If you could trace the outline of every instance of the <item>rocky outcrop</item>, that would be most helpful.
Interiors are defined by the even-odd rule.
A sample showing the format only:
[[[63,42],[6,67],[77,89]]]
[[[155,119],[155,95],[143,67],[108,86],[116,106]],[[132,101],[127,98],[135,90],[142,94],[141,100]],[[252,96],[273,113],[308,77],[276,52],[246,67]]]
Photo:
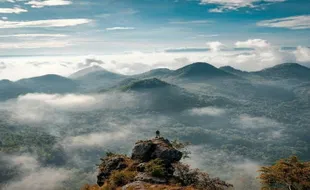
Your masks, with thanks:
[[[140,174],[139,172],[135,178],[136,181],[141,181],[154,184],[166,184],[168,182],[166,178],[164,178],[154,177],[144,172],[144,173],[141,172]]]
[[[109,153],[106,158],[100,159],[103,161],[99,166],[99,172],[97,176],[97,186],[85,186],[85,190],[115,189],[129,190],[133,189],[146,190],[152,189],[179,190],[203,190],[210,189],[211,186],[218,190],[230,189],[231,185],[216,178],[214,179],[210,178],[208,174],[197,170],[190,169],[188,165],[185,165],[179,162],[183,155],[181,151],[176,149],[169,140],[162,138],[154,138],[154,139],[142,141],[138,141],[134,146],[131,157],[123,155]]]
[[[132,151],[132,156],[130,157],[134,160],[138,160],[142,162],[147,162],[154,159],[161,159],[166,165],[170,165],[173,163],[180,161],[182,157],[182,152],[181,152],[173,147],[169,140],[165,139],[161,137],[162,138],[156,138],[151,140],[143,141],[138,141],[135,145]]]
[[[101,158],[102,162],[99,167],[100,172],[99,173],[97,176],[97,184],[100,186],[102,186],[107,179],[109,178],[113,171],[121,170],[127,167],[128,166],[126,163],[126,159],[124,156],[118,155],[120,156],[111,157],[107,157],[103,159],[102,160]]]
[[[130,183],[122,187],[122,190],[133,190],[131,189],[140,190],[147,190],[145,186],[145,183],[140,181],[136,181],[131,183]]]

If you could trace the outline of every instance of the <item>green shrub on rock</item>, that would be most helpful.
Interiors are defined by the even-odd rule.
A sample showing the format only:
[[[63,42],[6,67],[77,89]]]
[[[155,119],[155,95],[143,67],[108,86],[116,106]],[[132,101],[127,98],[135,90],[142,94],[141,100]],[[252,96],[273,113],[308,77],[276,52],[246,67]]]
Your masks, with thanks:
[[[159,159],[155,159],[153,160],[149,161],[151,162],[146,163],[145,167],[145,171],[149,174],[154,177],[164,177],[165,175],[165,169],[163,161]]]
[[[112,186],[121,186],[131,182],[134,181],[135,175],[136,177],[136,172],[123,170],[124,171],[114,171],[111,175],[110,179],[110,183],[114,185]]]

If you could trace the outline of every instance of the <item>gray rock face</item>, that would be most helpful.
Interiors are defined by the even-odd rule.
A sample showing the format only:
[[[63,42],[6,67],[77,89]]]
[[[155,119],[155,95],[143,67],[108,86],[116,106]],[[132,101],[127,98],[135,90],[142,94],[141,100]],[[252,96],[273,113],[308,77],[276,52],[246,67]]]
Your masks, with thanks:
[[[147,162],[151,160],[159,158],[159,159],[163,160],[166,165],[169,165],[176,162],[180,161],[182,157],[182,152],[181,152],[173,147],[169,140],[162,138],[156,138],[151,140],[145,141],[140,141],[136,143],[134,149],[133,147],[132,155],[132,159],[141,161],[142,162]]]
[[[144,187],[144,182],[138,181],[134,181],[136,182],[130,183],[122,187],[122,190],[133,190],[131,189],[138,190],[146,190],[145,185]]]
[[[161,159],[163,162],[165,172],[167,176],[166,177],[173,175],[174,170],[172,164],[181,160],[182,156],[182,152],[179,151],[173,147],[169,140],[162,138],[156,138],[151,140],[143,141],[138,141],[135,145],[132,151],[132,157],[131,155],[132,162],[136,163],[136,169],[139,173],[136,177],[135,181],[141,181],[151,183],[159,184],[163,184],[167,183],[167,179],[163,179],[150,176],[145,173],[145,163],[155,159]],[[129,166],[126,163],[126,159],[130,159],[121,155],[115,155],[102,159],[101,158],[102,162],[99,167],[100,170],[97,176],[97,184],[100,186],[104,185],[105,181],[109,179],[113,171],[119,171],[123,170]]]
[[[98,175],[97,176],[97,184],[100,186],[102,186],[104,183],[106,179],[108,179],[112,172],[116,170],[121,170],[127,167],[127,165],[124,158],[119,156],[117,156],[110,158],[102,159],[102,163],[100,165],[100,171]]]
[[[166,184],[167,182],[168,181],[164,178],[159,178],[151,176],[146,173],[144,173],[140,172],[135,178],[136,181],[142,181],[147,183],[156,184]]]
[[[135,160],[139,160],[143,162],[147,162],[147,161],[151,160],[151,153],[154,151],[155,147],[152,141],[141,141],[136,143],[132,151],[132,156],[131,158]]]

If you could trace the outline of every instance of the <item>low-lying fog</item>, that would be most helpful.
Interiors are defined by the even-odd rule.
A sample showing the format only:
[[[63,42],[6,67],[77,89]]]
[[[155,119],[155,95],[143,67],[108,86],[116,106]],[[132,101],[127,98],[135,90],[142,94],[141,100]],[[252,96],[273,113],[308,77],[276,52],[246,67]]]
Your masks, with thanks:
[[[139,111],[149,106],[148,100],[142,100],[143,96],[135,93],[107,93],[103,94],[27,94],[5,102],[1,102],[0,108],[2,125],[8,125],[16,130],[22,129],[21,134],[29,133],[28,138],[37,138],[41,141],[50,137],[52,140],[24,147],[12,152],[1,153],[1,167],[5,172],[1,178],[2,188],[8,190],[23,189],[46,190],[78,188],[85,183],[96,183],[96,166],[99,162],[99,158],[105,155],[106,151],[124,153],[129,155],[134,142],[140,139],[152,138],[158,128],[163,135],[171,140],[177,139],[184,141],[188,141],[192,143],[188,148],[192,153],[189,158],[183,161],[208,172],[213,176],[217,176],[233,183],[237,189],[254,189],[260,186],[256,179],[258,167],[267,162],[270,155],[264,151],[271,152],[275,149],[284,149],[279,144],[286,141],[289,135],[285,131],[285,124],[263,116],[255,116],[250,113],[240,113],[236,109],[210,106],[193,108],[176,113],[164,113],[153,111]],[[262,141],[267,146],[259,147]],[[31,133],[38,136],[32,137]],[[248,152],[251,148],[253,152]]]

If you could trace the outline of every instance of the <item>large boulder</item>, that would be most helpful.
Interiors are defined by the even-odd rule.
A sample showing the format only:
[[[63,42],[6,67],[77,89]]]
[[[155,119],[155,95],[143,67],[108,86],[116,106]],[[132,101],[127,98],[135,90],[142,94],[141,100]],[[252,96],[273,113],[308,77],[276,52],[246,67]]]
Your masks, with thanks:
[[[132,156],[130,157],[134,160],[137,160],[141,162],[147,162],[154,159],[161,159],[166,165],[170,165],[173,163],[180,161],[182,157],[182,152],[181,152],[173,147],[169,140],[162,138],[155,138],[155,139],[144,141],[138,141],[135,145],[132,151]]]

